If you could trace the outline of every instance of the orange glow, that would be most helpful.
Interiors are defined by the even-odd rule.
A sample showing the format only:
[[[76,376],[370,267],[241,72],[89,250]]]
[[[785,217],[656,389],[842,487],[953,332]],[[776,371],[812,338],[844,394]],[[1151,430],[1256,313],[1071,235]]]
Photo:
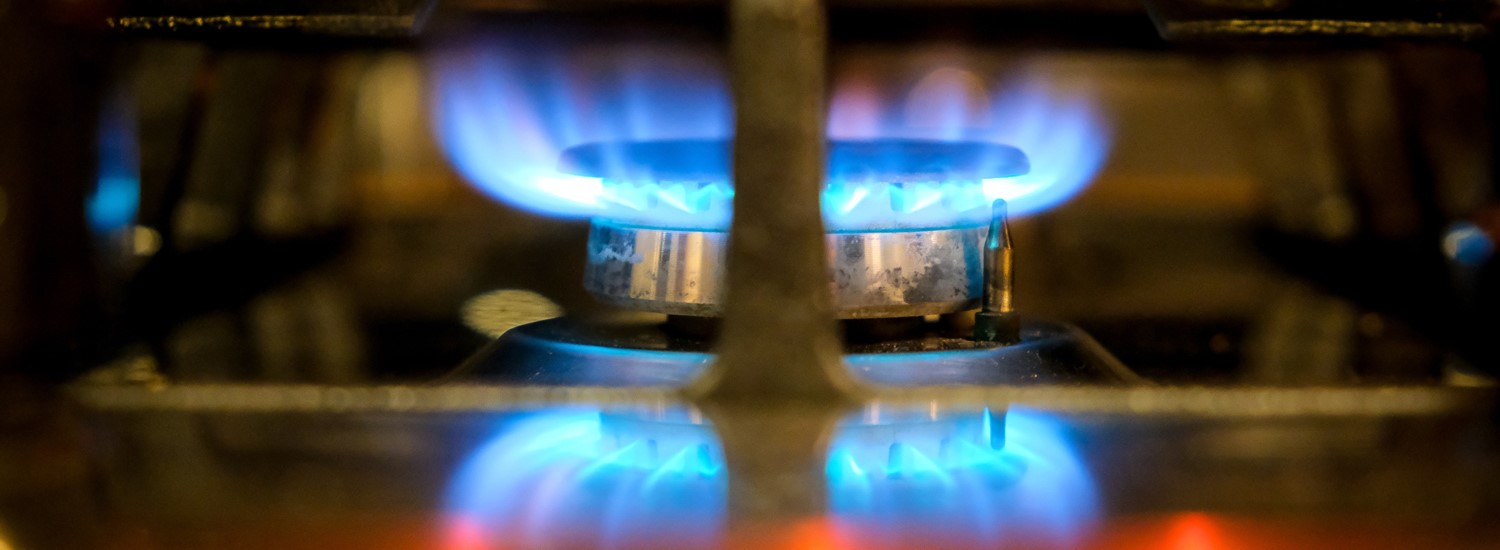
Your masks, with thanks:
[[[449,521],[446,535],[447,539],[447,549],[452,550],[475,550],[486,548],[485,542],[484,529],[480,523],[472,518],[466,517],[457,517]]]
[[[728,541],[728,548],[734,549],[813,550],[834,550],[857,547],[846,542],[840,535],[837,521],[826,518],[809,518],[787,525],[748,525],[735,527]]]
[[[844,547],[839,542],[832,520],[814,519],[802,522],[793,528],[789,543],[788,548],[799,550],[833,550]]]
[[[1101,550],[1234,550],[1270,548],[1281,550],[1321,550],[1329,548],[1358,548],[1362,550],[1392,550],[1414,548],[1484,547],[1473,544],[1473,540],[1483,540],[1483,533],[1414,528],[1396,522],[1373,520],[1333,520],[1318,517],[1276,518],[1230,516],[1200,512],[1184,512],[1167,515],[1119,518],[1110,522],[1094,536],[1086,547]]]
[[[1062,547],[1054,541],[1007,537],[998,548],[1051,550],[1064,547],[1097,550],[1243,550],[1247,549],[1318,550],[1333,548],[1357,548],[1361,550],[1403,550],[1411,548],[1490,548],[1495,530],[1458,531],[1441,528],[1416,529],[1389,521],[1332,521],[1316,518],[1278,519],[1185,512],[1170,514],[1118,518],[1107,523],[1087,541]],[[409,550],[443,548],[450,550],[501,550],[542,546],[550,548],[591,548],[601,541],[570,538],[568,533],[553,533],[543,542],[522,540],[508,532],[497,532],[474,518],[432,518],[420,516],[377,515],[290,523],[283,520],[256,520],[159,530],[156,526],[134,523],[108,524],[101,536],[109,548],[148,550],[163,547],[158,537],[165,534],[172,540],[195,540],[206,537],[257,541],[255,546],[291,550],[324,550],[332,548],[367,548],[373,550]],[[815,550],[898,548],[983,548],[958,534],[916,529],[865,530],[833,518],[810,517],[793,520],[769,520],[759,523],[733,525],[722,545],[730,549]],[[669,533],[660,533],[657,538],[609,541],[615,545],[630,548],[679,548],[684,546]]]
[[[1216,526],[1211,518],[1207,514],[1195,512],[1178,514],[1171,522],[1172,526],[1170,530],[1166,547],[1172,550],[1217,550],[1224,547]]]

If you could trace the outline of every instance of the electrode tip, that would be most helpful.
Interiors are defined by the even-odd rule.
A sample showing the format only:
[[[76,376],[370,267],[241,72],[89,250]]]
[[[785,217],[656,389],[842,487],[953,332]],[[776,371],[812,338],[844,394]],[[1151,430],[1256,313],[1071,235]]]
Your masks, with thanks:
[[[1011,248],[1008,220],[1008,205],[1004,199],[996,199],[992,205],[992,215],[986,245],[987,249]]]
[[[1008,223],[1008,211],[1006,201],[997,198],[992,205],[992,217],[985,245],[983,270],[984,278],[982,309],[975,317],[974,340],[1010,345],[1019,342],[1020,323],[1013,304],[1013,254]]]

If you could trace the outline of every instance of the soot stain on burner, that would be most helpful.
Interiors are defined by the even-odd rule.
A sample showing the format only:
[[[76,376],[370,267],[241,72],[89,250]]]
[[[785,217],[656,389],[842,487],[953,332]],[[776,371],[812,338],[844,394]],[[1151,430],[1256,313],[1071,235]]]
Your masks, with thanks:
[[[915,283],[905,287],[906,293],[914,293],[919,296],[939,296],[946,292],[948,296],[958,300],[966,297],[965,289],[957,282],[962,279],[953,273],[953,268],[940,261],[927,264],[926,269],[920,277],[916,278]]]
[[[828,232],[826,249],[830,257],[828,283],[842,318],[854,319],[914,316],[953,312],[976,304],[981,280],[978,249],[987,227],[958,227],[944,230],[860,233]],[[727,233],[630,228],[597,221],[591,236],[585,289],[607,302],[632,309],[689,315],[719,315],[723,256]]]
[[[844,243],[840,248],[835,274],[835,286],[845,297],[851,297],[862,303],[875,303],[894,300],[907,302],[928,301],[935,297],[944,297],[954,300],[962,300],[968,297],[973,277],[965,262],[967,255],[953,258],[952,251],[932,247],[925,233],[916,233],[916,239],[908,245],[906,256],[924,259],[919,269],[907,269],[913,266],[899,266],[884,268],[871,267],[863,261],[867,255],[865,242],[853,240]],[[851,290],[857,294],[850,296]]]
[[[962,258],[954,258],[947,254],[933,253],[926,238],[919,238],[912,243],[912,254],[927,260],[922,271],[900,287],[905,294],[919,296],[947,296],[954,299],[965,299],[968,293],[967,282],[969,275]],[[927,237],[924,233],[918,237]]]
[[[588,263],[598,275],[586,278],[598,285],[600,290],[606,293],[628,293],[630,289],[630,271],[627,266],[639,264],[645,259],[634,250],[634,243],[624,243],[617,246],[602,238],[590,239],[589,253],[592,258]]]
[[[844,243],[842,253],[845,258],[852,261],[861,261],[864,257],[864,252],[863,248],[858,241],[851,240]]]
[[[633,264],[641,263],[644,259],[641,255],[635,252],[632,244],[627,243],[621,246],[617,252],[615,247],[608,244],[601,245],[590,252],[599,260],[616,260]]]

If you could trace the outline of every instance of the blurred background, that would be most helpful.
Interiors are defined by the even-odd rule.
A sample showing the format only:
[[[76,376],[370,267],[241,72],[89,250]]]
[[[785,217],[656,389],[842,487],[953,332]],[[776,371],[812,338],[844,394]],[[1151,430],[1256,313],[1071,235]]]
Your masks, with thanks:
[[[519,128],[521,113],[551,121],[577,111],[618,133],[640,132],[632,117],[723,131],[728,115],[722,12],[700,4],[629,7],[500,4],[444,6],[423,18],[426,28],[351,37],[313,30],[150,27],[150,16],[109,18],[109,4],[72,3],[9,7],[6,61],[18,76],[5,86],[3,330],[0,349],[12,369],[62,379],[124,354],[148,358],[174,376],[323,381],[420,380],[450,369],[484,340],[462,323],[462,303],[490,289],[532,289],[573,312],[599,308],[581,289],[586,222],[509,200],[493,172],[528,163],[549,164],[575,131],[550,121],[543,147],[503,137],[457,139],[460,122],[495,118],[497,127]],[[834,6],[830,135],[878,132],[919,119],[964,135],[989,118],[1038,162],[1065,169],[1075,190],[1017,219],[1021,302],[1028,313],[1079,323],[1134,368],[1158,375],[1284,383],[1397,370],[1435,374],[1448,362],[1492,363],[1485,281],[1494,227],[1488,70],[1484,48],[1445,42],[1235,41],[1168,45],[1140,5],[1130,2],[1075,2],[1045,7],[1003,3],[925,9],[878,5]],[[687,107],[665,91],[676,86],[720,95]],[[496,82],[521,81],[523,91],[484,91],[483,73]],[[510,63],[521,51],[543,61]]]
[[[588,211],[561,204],[525,171],[553,167],[562,148],[603,138],[723,136],[731,119],[724,10],[720,3],[469,0],[438,2],[107,0],[0,2],[0,246],[0,448],[0,485],[7,504],[47,492],[49,505],[4,508],[36,540],[69,541],[67,523],[48,523],[90,499],[97,436],[79,426],[80,411],[55,396],[63,383],[424,384],[440,380],[493,338],[474,314],[474,298],[502,288],[535,292],[535,317],[608,313],[582,289]],[[935,3],[868,0],[831,3],[829,136],[987,137],[1021,146],[1053,191],[1012,218],[1018,258],[1018,305],[1025,315],[1075,323],[1138,373],[1158,383],[1258,387],[1477,384],[1500,365],[1494,244],[1500,225],[1495,193],[1495,56],[1484,2],[1376,2],[1364,7],[1278,2],[947,0]],[[245,497],[231,506],[406,506],[410,486],[441,485],[439,472],[364,491],[393,464],[452,464],[459,446],[480,441],[480,419],[461,419],[441,430],[399,419],[322,418],[290,433],[255,420],[152,417],[120,429],[136,447],[105,447],[137,485],[106,483],[127,502],[194,508],[224,466],[243,475],[217,486]],[[1389,435],[1371,423],[1337,424],[1339,436],[1308,445],[1304,432],[1231,428],[1200,439],[1184,465],[1278,457],[1286,461],[1203,489],[1197,477],[1167,478],[1168,485],[1203,498],[1149,502],[1148,508],[1211,501],[1240,511],[1347,505],[1330,496],[1361,484],[1320,483],[1343,462],[1393,447],[1419,456],[1427,433],[1471,433],[1473,423],[1418,422]],[[1468,522],[1494,503],[1492,476],[1436,482],[1445,463],[1413,459],[1366,494],[1371,509],[1420,516],[1423,500]],[[339,457],[283,471],[266,466],[287,455]],[[1251,495],[1264,488],[1289,500],[1216,500],[1202,495]],[[348,456],[375,458],[351,474]],[[1119,481],[1142,491],[1161,479]],[[1459,460],[1469,473],[1492,462]],[[129,460],[160,454],[180,461]]]

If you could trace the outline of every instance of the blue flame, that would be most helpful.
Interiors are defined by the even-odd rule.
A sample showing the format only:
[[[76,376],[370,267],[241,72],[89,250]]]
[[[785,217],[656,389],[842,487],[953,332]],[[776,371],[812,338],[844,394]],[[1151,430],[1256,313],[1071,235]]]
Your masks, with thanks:
[[[535,414],[513,424],[471,456],[453,479],[447,501],[450,547],[489,547],[499,540],[519,547],[628,545],[650,542],[689,546],[711,546],[722,533],[727,471],[712,431],[702,420],[677,410],[640,415],[628,412],[564,411]],[[1098,507],[1092,482],[1065,436],[1065,425],[1038,412],[1015,410],[996,416],[987,412],[842,423],[830,447],[825,468],[832,514],[860,536],[876,536],[890,541],[936,531],[972,544],[993,545],[1000,537],[1023,534],[1033,540],[1066,542],[1085,535]]]
[[[635,225],[722,230],[729,223],[733,193],[726,161],[710,177],[675,180],[583,176],[560,171],[557,160],[566,148],[589,143],[693,138],[726,140],[731,137],[732,109],[720,61],[705,49],[643,43],[572,45],[531,31],[465,35],[433,51],[431,99],[435,130],[450,160],[469,181],[494,198],[531,211],[561,217],[602,217]],[[911,139],[984,142],[1016,146],[1032,158],[1030,174],[977,180],[945,178],[939,170],[931,178],[897,181],[850,178],[834,154],[822,203],[829,228],[854,230],[949,226],[979,223],[993,199],[1008,199],[1013,216],[1043,211],[1071,198],[1086,186],[1105,160],[1109,134],[1093,109],[1089,91],[1057,84],[1043,72],[1005,80],[962,67],[938,66],[907,87],[873,85],[854,76],[836,84],[830,107],[828,133],[831,140]],[[894,150],[891,164],[909,164]]]
[[[98,159],[96,186],[85,205],[86,218],[91,229],[99,234],[110,233],[122,229],[134,221],[140,203],[140,186],[136,120],[130,95],[121,90],[116,90],[103,105],[97,137]]]
[[[1013,114],[1001,116],[1010,121],[1004,139],[1028,152],[1033,170],[1025,175],[984,181],[984,191],[988,199],[1006,198],[1011,212],[1021,215],[1047,210],[1072,198],[1089,184],[1107,159],[1108,137],[1090,101],[1078,98],[1062,100],[1047,100],[1044,91],[1034,90],[1016,104],[1002,104]],[[1032,105],[1028,109],[1016,105]]]
[[[829,115],[829,136],[836,139],[905,138],[951,141],[979,141],[1008,144],[1024,151],[1030,159],[1030,172],[1020,176],[986,179],[982,182],[983,202],[963,202],[950,208],[976,208],[998,199],[1006,199],[1012,216],[1022,216],[1056,207],[1082,191],[1093,179],[1108,157],[1110,131],[1095,108],[1091,90],[1053,77],[1044,70],[1031,71],[1010,79],[992,79],[965,67],[939,66],[924,73],[913,85],[904,90],[888,90],[861,73],[844,77],[836,87]]]
[[[827,472],[833,511],[854,533],[854,539],[877,540],[888,546],[902,547],[920,543],[927,537],[950,538],[969,546],[992,547],[1009,535],[1061,546],[1085,536],[1098,512],[1098,500],[1091,478],[1067,439],[1065,424],[1036,412],[1012,409],[998,418],[987,410],[978,417],[965,417],[946,433],[925,434],[906,432],[902,441],[874,449],[850,437],[856,433],[844,430],[833,443]],[[996,429],[1003,431],[1003,441],[994,437]]]
[[[601,178],[570,175],[558,171],[558,158],[567,147],[590,142],[676,138],[725,138],[730,129],[730,104],[716,58],[699,50],[646,43],[615,44],[564,43],[561,38],[512,28],[512,32],[464,35],[439,47],[432,57],[430,100],[436,134],[450,160],[469,181],[494,198],[537,213],[565,217],[594,216],[618,205]]]
[[[719,535],[725,486],[717,448],[711,436],[665,429],[669,437],[654,437],[647,432],[624,435],[611,427],[598,411],[562,411],[535,415],[510,425],[503,434],[475,452],[452,480],[447,498],[449,547],[454,548],[493,547],[502,542],[513,547],[597,547],[669,538],[690,546],[707,546]]]

